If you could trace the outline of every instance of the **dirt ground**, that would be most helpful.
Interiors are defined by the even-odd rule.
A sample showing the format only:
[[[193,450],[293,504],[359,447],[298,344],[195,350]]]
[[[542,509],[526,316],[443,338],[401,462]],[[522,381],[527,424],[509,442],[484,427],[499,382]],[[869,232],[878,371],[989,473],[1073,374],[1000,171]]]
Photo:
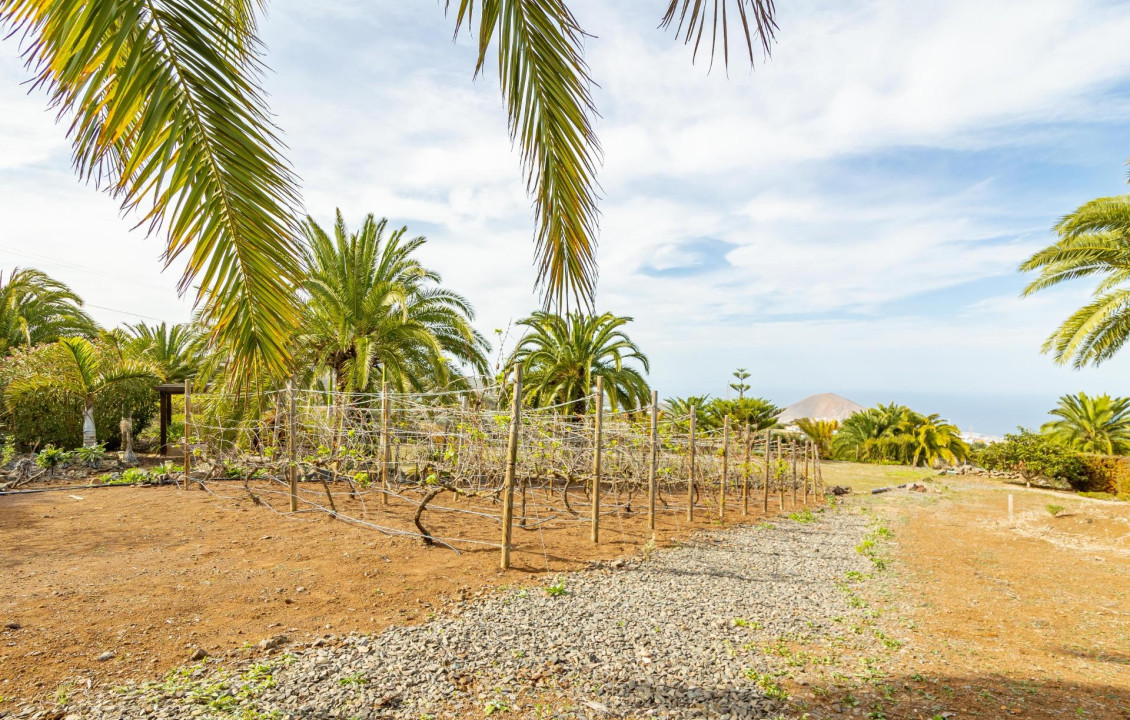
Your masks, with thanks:
[[[881,718],[1017,717],[1028,718],[1130,718],[1130,504],[1087,501],[1073,496],[985,482],[942,478],[930,484],[938,493],[894,492],[855,500],[887,520],[895,540],[890,571],[879,572],[869,598],[882,613],[876,622],[902,645],[866,683],[828,684],[814,688],[813,705],[833,714]],[[1014,517],[1008,517],[1008,494],[1014,496]]]
[[[447,604],[504,584],[549,584],[557,573],[584,567],[593,560],[633,554],[652,537],[637,494],[633,514],[605,516],[600,546],[590,543],[588,520],[533,505],[547,500],[541,492],[530,490],[530,529],[515,527],[512,571],[500,572],[498,547],[461,545],[461,555],[442,547],[425,547],[418,538],[392,537],[319,514],[282,515],[252,503],[238,483],[225,483],[213,493],[169,487],[108,487],[0,497],[0,703],[1,712],[17,700],[50,699],[73,681],[116,684],[128,678],[154,678],[187,661],[198,648],[213,656],[235,652],[278,634],[302,641],[329,634],[378,631],[390,625],[420,623]],[[476,515],[428,510],[424,523],[435,535],[499,541],[499,523]],[[341,512],[383,526],[410,528],[413,507],[397,501],[383,510],[371,495],[365,506],[338,495]],[[700,510],[693,525],[686,522],[685,510],[667,511],[660,507],[656,545],[666,545],[697,529],[722,525],[711,510]],[[442,495],[435,504],[496,514],[499,510]],[[757,520],[757,514],[742,519],[738,500],[729,499],[727,521]],[[304,497],[324,503],[320,485],[303,485]],[[268,486],[252,485],[266,499]],[[579,490],[572,502],[584,502]],[[271,504],[286,507],[276,496]]]

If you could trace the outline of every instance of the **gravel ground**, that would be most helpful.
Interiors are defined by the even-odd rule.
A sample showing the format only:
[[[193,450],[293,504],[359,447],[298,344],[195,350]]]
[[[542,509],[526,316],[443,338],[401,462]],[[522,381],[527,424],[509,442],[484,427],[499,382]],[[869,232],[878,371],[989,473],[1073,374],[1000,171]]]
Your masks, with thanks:
[[[836,584],[847,571],[867,571],[870,563],[853,549],[867,529],[866,518],[843,510],[818,514],[819,522],[804,524],[781,518],[772,523],[704,534],[677,548],[654,552],[648,560],[619,561],[562,577],[557,587],[509,590],[463,604],[422,626],[390,629],[375,636],[354,635],[301,646],[269,642],[247,663],[212,661],[187,667],[164,682],[78,697],[66,708],[67,718],[123,719],[128,718],[338,718],[585,717],[745,718],[775,716],[786,710],[772,680],[775,658],[753,650],[762,643],[783,637],[805,641],[824,641],[843,634],[844,619],[858,616]]]

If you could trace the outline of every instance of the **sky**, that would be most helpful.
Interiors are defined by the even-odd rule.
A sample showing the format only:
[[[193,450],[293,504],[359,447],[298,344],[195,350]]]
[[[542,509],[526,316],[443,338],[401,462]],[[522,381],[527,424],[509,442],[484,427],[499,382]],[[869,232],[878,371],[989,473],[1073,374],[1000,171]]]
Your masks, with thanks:
[[[712,67],[657,24],[667,3],[660,0],[570,0],[587,39],[602,150],[598,309],[633,317],[629,333],[651,359],[650,381],[663,397],[707,393],[724,397],[734,368],[748,368],[754,392],[784,405],[816,392],[837,392],[863,404],[900,400],[924,412],[940,412],[968,430],[992,434],[1040,424],[1059,394],[1082,391],[1130,394],[1130,350],[1096,370],[1061,368],[1039,350],[1044,339],[1091,291],[1084,282],[1021,300],[1020,261],[1051,241],[1055,220],[1093,197],[1125,193],[1130,151],[1130,3],[1078,0],[954,0],[926,3],[820,0],[779,0],[779,37],[770,59]],[[532,213],[517,154],[511,146],[495,73],[473,79],[474,41],[454,34],[441,0],[274,0],[260,26],[270,71],[264,83],[300,182],[306,212],[328,225],[337,207],[354,226],[371,212],[428,239],[421,258],[475,304],[480,331],[514,344],[512,323],[536,308]],[[177,267],[162,271],[160,237],[147,237],[112,199],[74,178],[66,134],[40,91],[29,92],[16,40],[0,43],[0,269],[33,265],[71,284],[102,324],[190,318],[193,298],[176,296]]]

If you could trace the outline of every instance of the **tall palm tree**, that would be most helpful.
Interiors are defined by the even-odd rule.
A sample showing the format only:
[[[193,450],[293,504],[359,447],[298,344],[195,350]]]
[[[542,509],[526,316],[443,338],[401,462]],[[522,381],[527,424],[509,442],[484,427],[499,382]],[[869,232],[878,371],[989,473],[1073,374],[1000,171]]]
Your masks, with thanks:
[[[180,381],[196,375],[200,364],[200,351],[198,339],[194,326],[186,323],[168,325],[164,322],[151,326],[142,322],[127,326],[129,335],[127,342],[131,353],[148,361],[159,374],[162,382]]]
[[[944,420],[937,413],[926,416],[915,414],[915,425],[909,430],[917,443],[910,464],[916,466],[922,465],[933,468],[939,460],[952,464],[964,461],[969,455],[969,446],[961,437],[957,426]]]
[[[20,37],[28,68],[62,114],[73,119],[69,129],[79,176],[100,180],[127,210],[139,210],[153,231],[166,233],[166,260],[187,256],[181,291],[198,282],[203,324],[214,334],[212,346],[230,354],[231,377],[288,372],[288,341],[298,320],[295,290],[300,281],[297,180],[285,160],[258,81],[263,71],[254,0],[3,0],[0,4],[0,38],[12,33]],[[595,286],[596,172],[601,152],[591,123],[595,112],[583,49],[584,33],[564,0],[459,0],[455,5],[456,31],[478,29],[477,75],[485,67],[489,49],[495,48],[510,134],[520,148],[529,191],[535,202],[538,278],[547,304],[591,306]],[[743,38],[752,64],[755,44],[768,54],[776,28],[772,0],[669,0],[661,21],[697,51],[707,37],[712,60],[719,45],[728,64],[730,33]]]
[[[961,438],[959,429],[936,414],[925,416],[901,405],[890,403],[854,413],[845,420],[835,435],[832,445],[833,452],[839,458],[867,462],[890,462],[914,465],[932,465],[939,459],[952,463],[963,461],[968,457],[969,447]]]
[[[66,285],[35,269],[21,269],[17,267],[12,270],[5,281],[4,274],[0,270],[0,356],[6,355],[13,347],[53,342],[64,336],[89,335],[97,331],[95,323],[82,309],[83,300]]]
[[[567,404],[574,415],[583,415],[588,409],[587,399],[594,391],[596,377],[602,377],[605,396],[614,410],[650,403],[650,390],[639,370],[625,363],[636,361],[646,373],[649,369],[648,359],[622,329],[631,321],[631,317],[619,317],[607,312],[600,315],[588,315],[577,312],[561,315],[541,311],[521,320],[518,324],[528,329],[513,351],[507,363],[507,367],[522,366],[524,373],[524,393],[531,404],[543,406]]]
[[[316,372],[328,371],[339,391],[365,391],[383,376],[398,390],[418,390],[445,384],[461,377],[460,364],[481,375],[488,371],[486,340],[470,325],[474,318],[473,306],[461,295],[440,287],[441,275],[424,267],[413,255],[426,241],[424,237],[405,238],[406,228],[397,229],[385,237],[387,222],[367,215],[360,229],[351,233],[338,210],[332,237],[311,218],[305,222],[304,265],[309,269],[301,287],[307,300],[297,344]]]
[[[1130,338],[1130,204],[1130,194],[1090,201],[1062,219],[1054,228],[1059,237],[1057,242],[1035,254],[1020,266],[1021,271],[1040,273],[1025,289],[1025,296],[1066,281],[1098,275],[1099,281],[1093,293],[1093,300],[1070,315],[1043,344],[1042,352],[1051,353],[1058,364],[1070,362],[1077,368],[1092,364],[1097,365],[1113,356]]]
[[[1091,396],[1081,392],[1076,395],[1065,395],[1060,397],[1058,406],[1049,413],[1059,419],[1047,422],[1041,428],[1041,432],[1054,440],[1082,452],[1118,455],[1130,453],[1130,398],[1112,397],[1107,394]]]
[[[795,421],[796,426],[815,444],[820,457],[830,457],[834,436],[840,425],[837,420],[815,420],[808,418],[800,418]]]
[[[97,442],[94,414],[95,404],[99,396],[119,384],[131,381],[157,381],[156,371],[147,365],[136,361],[107,356],[99,352],[94,343],[80,336],[58,339],[57,344],[60,353],[65,360],[66,371],[60,375],[50,375],[42,374],[15,380],[7,387],[9,402],[19,402],[19,396],[26,393],[52,393],[64,399],[73,399],[82,403],[83,441],[84,446],[94,446]]]

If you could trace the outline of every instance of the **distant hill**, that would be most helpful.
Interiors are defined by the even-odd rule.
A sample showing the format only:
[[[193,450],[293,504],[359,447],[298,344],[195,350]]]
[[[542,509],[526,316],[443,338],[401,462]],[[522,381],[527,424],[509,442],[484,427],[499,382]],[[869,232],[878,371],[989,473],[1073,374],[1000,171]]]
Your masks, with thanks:
[[[831,393],[824,393],[810,396],[787,407],[777,418],[780,423],[787,424],[802,418],[809,418],[815,420],[836,420],[841,422],[856,412],[864,409],[861,405],[841,396]]]

